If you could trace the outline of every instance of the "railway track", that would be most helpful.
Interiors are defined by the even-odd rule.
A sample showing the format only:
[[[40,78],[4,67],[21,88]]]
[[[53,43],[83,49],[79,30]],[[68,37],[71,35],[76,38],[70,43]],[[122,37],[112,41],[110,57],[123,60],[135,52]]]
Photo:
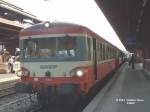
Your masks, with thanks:
[[[0,98],[5,97],[9,95],[15,94],[16,92],[14,87],[8,87],[10,88],[6,88],[2,90],[0,90]]]
[[[41,108],[38,104],[36,97],[36,95],[20,94],[16,92],[15,87],[16,82],[17,84],[18,79],[14,79],[16,80],[6,81],[0,82],[0,112],[35,112],[40,110]]]
[[[15,85],[17,81],[18,80],[13,80],[11,81],[1,82],[0,85],[0,98],[13,94],[17,93],[16,92],[15,89]]]
[[[41,109],[39,108],[41,108],[36,99],[36,96],[34,95],[29,95],[25,94],[27,95],[23,95],[18,98],[17,98],[14,100],[8,103],[1,105],[0,106],[0,112],[35,112],[39,110]]]

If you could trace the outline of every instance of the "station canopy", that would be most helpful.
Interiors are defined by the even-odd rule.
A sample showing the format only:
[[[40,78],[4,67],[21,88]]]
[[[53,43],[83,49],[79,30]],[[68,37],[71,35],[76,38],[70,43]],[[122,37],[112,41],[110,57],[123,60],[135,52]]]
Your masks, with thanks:
[[[18,43],[19,37],[19,32],[23,27],[24,29],[25,24],[32,24],[39,23],[42,21],[38,19],[37,20],[36,16],[33,15],[26,12],[21,8],[14,5],[6,2],[2,0],[0,0],[0,45],[4,45],[9,48],[9,49],[14,48],[19,46],[19,41]]]
[[[141,49],[150,48],[150,43],[149,45],[150,40],[149,35],[150,37],[150,13],[149,15],[150,7],[150,1],[148,0],[95,0],[98,5],[103,12],[106,17],[116,32],[120,39],[127,49],[133,51],[131,50],[139,48]]]

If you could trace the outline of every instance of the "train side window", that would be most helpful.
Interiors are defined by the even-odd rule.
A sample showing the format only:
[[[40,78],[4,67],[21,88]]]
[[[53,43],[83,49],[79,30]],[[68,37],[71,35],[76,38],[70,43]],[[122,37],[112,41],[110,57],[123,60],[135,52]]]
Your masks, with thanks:
[[[107,59],[110,59],[109,55],[110,56],[109,46],[107,47],[108,51]]]
[[[99,43],[99,49],[100,55],[99,53],[100,57],[99,55],[100,61],[102,60],[101,55],[102,54],[101,49],[101,43]]]
[[[116,51],[114,49],[114,58],[116,58]]]
[[[115,54],[114,56],[115,52],[113,48],[113,58],[115,58]]]
[[[104,44],[104,60],[106,60],[106,46]]]
[[[111,51],[109,46],[109,59],[111,59]]]
[[[115,58],[117,58],[117,51],[115,49]]]
[[[101,60],[103,60],[103,45],[101,43]]]
[[[89,38],[87,38],[88,50],[87,48],[88,52],[88,59],[91,60],[91,39]]]
[[[107,45],[107,59],[109,59],[109,47]]]
[[[110,59],[110,50],[108,46],[108,59]]]
[[[112,55],[112,59],[113,57],[113,49],[111,49]]]
[[[119,51],[117,49],[117,58],[119,58]]]
[[[101,61],[101,45],[100,47],[101,44],[99,42],[99,61]]]
[[[101,43],[101,60],[103,60],[103,45]]]
[[[106,53],[105,51],[106,55],[105,53],[106,57],[105,55],[106,59],[105,57],[106,61],[108,58],[108,46],[106,46]]]
[[[112,48],[112,58],[114,58],[114,50]]]
[[[113,56],[114,51],[112,47],[112,58],[114,58],[114,54]]]
[[[101,62],[101,44],[99,42],[99,58]]]
[[[100,42],[100,60],[102,61],[103,60],[102,55],[103,55],[102,48],[102,44]]]
[[[103,60],[105,60],[105,45],[103,45]]]
[[[109,48],[110,52],[110,60],[111,58],[111,48]]]
[[[115,49],[113,49],[113,58],[115,58]]]
[[[113,58],[112,53],[112,48],[110,48],[110,58],[112,59]]]
[[[97,56],[97,61],[99,61],[99,44],[100,43],[96,42],[97,44],[96,43],[96,48],[97,54],[96,52]]]
[[[109,47],[107,45],[107,59],[109,59]]]
[[[114,58],[113,53],[114,53],[112,48],[111,51],[112,55],[111,53],[112,57],[113,58]]]
[[[102,51],[101,49],[102,53],[102,60],[104,60],[104,47],[102,43]]]
[[[105,60],[107,60],[107,46],[105,46]]]
[[[100,43],[98,44],[99,48],[99,61],[101,61],[101,48]]]
[[[107,60],[107,46],[105,46],[105,60]]]
[[[118,51],[116,49],[116,58],[118,58]]]
[[[113,58],[115,58],[114,53],[114,48],[113,51]]]
[[[115,50],[113,48],[113,58],[115,58]]]

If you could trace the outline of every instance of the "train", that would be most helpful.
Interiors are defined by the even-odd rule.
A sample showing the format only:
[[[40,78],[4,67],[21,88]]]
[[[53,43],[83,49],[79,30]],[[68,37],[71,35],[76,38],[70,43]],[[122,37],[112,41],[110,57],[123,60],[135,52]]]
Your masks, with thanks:
[[[106,78],[108,74],[115,70],[124,60],[124,56],[122,51],[110,43],[94,32],[88,28],[77,24],[58,22],[51,23],[47,21],[47,22],[40,23],[24,29],[20,33],[20,40],[19,44],[21,52],[20,54],[21,68],[16,74],[21,77],[21,81],[16,84],[16,90],[22,92],[31,94],[35,92],[38,96],[38,100],[42,102],[48,102],[52,99],[60,96],[79,95],[83,96],[89,93],[89,92],[94,86],[98,82],[100,82]]]

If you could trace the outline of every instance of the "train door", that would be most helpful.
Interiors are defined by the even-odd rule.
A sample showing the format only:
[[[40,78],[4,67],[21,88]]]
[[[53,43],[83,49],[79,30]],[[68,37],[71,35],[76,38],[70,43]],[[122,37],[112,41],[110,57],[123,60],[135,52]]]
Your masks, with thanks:
[[[96,47],[96,40],[97,39],[93,38],[93,72],[95,80],[97,80],[97,60]]]

